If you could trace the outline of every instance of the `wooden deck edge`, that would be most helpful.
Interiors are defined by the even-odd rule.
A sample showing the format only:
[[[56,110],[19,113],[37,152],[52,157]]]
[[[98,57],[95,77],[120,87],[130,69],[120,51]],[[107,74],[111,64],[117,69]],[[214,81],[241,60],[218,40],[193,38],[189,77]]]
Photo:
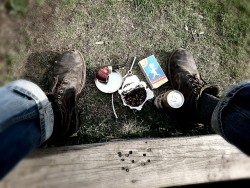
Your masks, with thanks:
[[[169,138],[161,139],[145,139],[124,141],[110,142],[98,144],[92,144],[43,149],[37,149],[19,163],[0,183],[0,187],[67,187],[137,187],[165,187],[192,184],[229,180],[233,180],[243,178],[250,178],[250,158],[216,134],[207,136]]]

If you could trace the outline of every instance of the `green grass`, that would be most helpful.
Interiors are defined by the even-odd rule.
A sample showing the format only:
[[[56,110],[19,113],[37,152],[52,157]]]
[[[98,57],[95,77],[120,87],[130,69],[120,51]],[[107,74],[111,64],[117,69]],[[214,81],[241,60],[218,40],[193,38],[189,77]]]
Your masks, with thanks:
[[[62,2],[61,2],[63,6],[66,6],[71,7],[76,4],[77,1],[75,0],[62,0]]]
[[[167,11],[175,25],[180,25],[186,23],[194,31],[201,32],[205,32],[209,39],[211,44],[223,51],[223,53],[219,54],[221,66],[225,68],[233,79],[240,80],[242,74],[244,74],[247,65],[245,61],[249,61],[244,57],[249,56],[250,50],[249,46],[250,42],[250,2],[247,0],[219,0],[221,1],[214,0],[192,1],[194,0],[180,1],[147,0],[134,0],[133,2],[138,15],[144,17],[146,19],[158,13],[160,10]],[[184,40],[185,40],[191,36],[182,28],[176,30],[175,36]],[[178,7],[179,11],[175,11]],[[201,22],[200,18],[204,18]]]
[[[135,6],[136,11],[143,12],[146,14],[150,14],[154,12],[154,11],[159,9],[161,5],[162,5],[167,2],[169,3],[171,1],[157,0],[133,0],[134,8]]]
[[[8,80],[12,80],[14,76],[12,73],[12,70],[11,70],[14,65],[15,67],[15,63],[18,57],[16,56],[18,55],[13,52],[10,52],[6,55],[5,60],[6,58],[5,73],[2,75],[5,75],[5,79]]]
[[[222,57],[223,61],[222,62],[224,67],[229,71],[231,76],[235,79],[239,78],[241,74],[245,71],[244,57],[249,56],[250,30],[250,5],[249,1],[245,0],[242,1],[238,0],[224,1],[226,0],[220,1],[208,0],[201,3],[204,16],[208,19],[207,24],[208,28],[210,28],[211,35],[214,41],[214,44],[218,45],[222,49],[224,53]]]
[[[13,15],[25,15],[28,10],[29,6],[29,4],[34,3],[39,6],[42,7],[45,3],[46,0],[3,0],[3,4],[0,5],[0,10],[4,10],[4,7],[7,7]]]
[[[9,0],[10,5],[16,13],[20,13],[22,14],[26,13],[26,12],[28,8],[29,0]]]

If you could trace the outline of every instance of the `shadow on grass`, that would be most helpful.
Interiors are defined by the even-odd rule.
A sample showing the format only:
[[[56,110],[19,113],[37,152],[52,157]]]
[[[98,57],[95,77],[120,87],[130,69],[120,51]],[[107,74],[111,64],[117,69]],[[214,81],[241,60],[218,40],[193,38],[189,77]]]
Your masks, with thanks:
[[[35,83],[41,87],[44,92],[48,91],[50,87],[50,79],[52,67],[52,63],[54,63],[60,54],[56,52],[48,51],[44,51],[46,52],[36,52],[31,54],[28,58],[27,62],[25,66],[24,78],[29,80]]]

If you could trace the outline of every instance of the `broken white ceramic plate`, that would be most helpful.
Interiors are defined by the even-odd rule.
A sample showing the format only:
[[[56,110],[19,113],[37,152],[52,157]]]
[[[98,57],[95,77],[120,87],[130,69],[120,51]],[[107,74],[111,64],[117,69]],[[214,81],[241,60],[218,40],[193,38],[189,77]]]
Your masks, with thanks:
[[[113,93],[115,92],[121,87],[123,79],[120,73],[116,71],[113,71],[113,72],[109,74],[109,79],[107,83],[103,83],[99,81],[96,79],[95,78],[95,83],[98,89],[103,92],[106,93]]]
[[[123,103],[124,106],[128,106],[131,109],[135,109],[139,111],[141,110],[146,101],[153,98],[154,96],[154,95],[153,91],[148,88],[147,89],[147,85],[144,81],[140,81],[138,77],[136,75],[132,75],[132,76],[127,77],[124,81],[122,85],[122,87],[118,92],[121,96]],[[124,100],[124,95],[122,95],[123,92],[130,91],[138,87],[138,86],[143,87],[145,87],[144,88],[146,92],[146,97],[143,103],[139,106],[132,106],[126,103],[125,98]]]

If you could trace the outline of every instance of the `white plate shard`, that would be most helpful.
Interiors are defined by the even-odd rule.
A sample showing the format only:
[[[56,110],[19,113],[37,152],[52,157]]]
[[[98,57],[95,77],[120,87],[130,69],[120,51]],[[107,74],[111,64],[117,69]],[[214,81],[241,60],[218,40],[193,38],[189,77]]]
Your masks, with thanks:
[[[96,87],[101,91],[105,93],[113,93],[115,92],[121,87],[123,79],[120,73],[116,71],[113,71],[113,72],[109,74],[109,79],[107,83],[103,83],[99,81],[96,78],[95,81]]]

